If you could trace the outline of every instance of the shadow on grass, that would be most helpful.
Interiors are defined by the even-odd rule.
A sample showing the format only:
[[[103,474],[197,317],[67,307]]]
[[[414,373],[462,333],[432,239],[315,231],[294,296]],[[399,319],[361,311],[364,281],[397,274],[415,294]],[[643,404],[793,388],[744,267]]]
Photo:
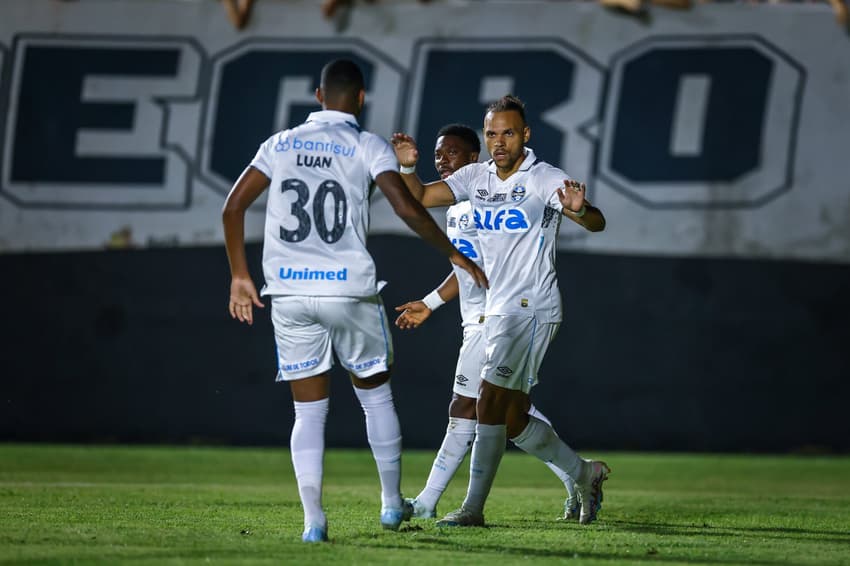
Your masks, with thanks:
[[[642,561],[684,563],[731,564],[742,564],[742,557],[731,557],[727,559],[720,557],[702,557],[695,559],[693,555],[671,553],[667,550],[662,552],[652,547],[645,548],[644,553],[630,553],[598,552],[575,549],[565,549],[514,547],[507,544],[497,544],[478,542],[473,545],[467,542],[454,539],[447,535],[444,537],[418,537],[416,546],[421,549],[462,552],[469,555],[482,554],[510,555],[524,558],[550,558],[607,560],[615,562],[630,561]],[[383,544],[379,547],[352,539],[348,539],[343,544],[365,548],[377,548],[409,551],[414,547],[409,541],[391,545]],[[755,560],[747,558],[745,563],[763,566],[775,566],[788,564],[788,560]]]
[[[472,534],[480,528],[446,528],[439,530],[439,534],[430,534],[420,527],[411,525],[399,532],[415,535],[415,541],[404,537],[395,544],[386,545],[382,540],[381,548],[409,549],[413,548],[481,554],[500,554],[536,558],[590,559],[620,561],[696,562],[706,564],[740,564],[742,556],[724,558],[720,549],[717,556],[695,556],[684,551],[672,549],[666,542],[661,550],[649,544],[644,548],[633,548],[631,552],[600,552],[577,548],[546,548],[511,545],[511,537],[505,537],[504,542],[489,542],[485,540],[470,542],[466,535]],[[841,531],[779,527],[731,527],[694,524],[676,524],[618,520],[605,520],[589,528],[598,531],[600,527],[608,531],[620,531],[669,537],[721,537],[729,539],[757,536],[763,538],[792,539],[798,542],[827,543],[845,544],[850,543],[850,533]],[[483,534],[493,529],[501,529],[544,532],[565,531],[576,534],[587,528],[574,522],[521,521],[513,524],[491,523],[480,529]],[[745,563],[766,566],[771,566],[789,563],[787,559],[754,559],[748,556]],[[376,548],[363,539],[355,537],[344,542],[353,546]]]
[[[746,527],[687,524],[652,523],[636,521],[618,520],[608,520],[603,524],[632,532],[663,535],[736,536],[758,535],[764,537],[801,540],[809,540],[819,542],[833,542],[843,544],[850,543],[850,532],[819,529],[807,529],[788,527]]]

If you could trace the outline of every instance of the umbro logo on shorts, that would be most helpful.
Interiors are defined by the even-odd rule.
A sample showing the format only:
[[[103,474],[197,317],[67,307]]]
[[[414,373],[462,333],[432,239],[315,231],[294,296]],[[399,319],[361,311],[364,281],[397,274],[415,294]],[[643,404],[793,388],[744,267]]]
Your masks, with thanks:
[[[457,374],[455,379],[457,384],[463,386],[465,386],[468,381],[467,377],[461,374]]]
[[[513,372],[514,371],[510,368],[506,366],[499,366],[498,368],[497,366],[497,371],[498,375],[502,377],[506,377],[510,376]]]

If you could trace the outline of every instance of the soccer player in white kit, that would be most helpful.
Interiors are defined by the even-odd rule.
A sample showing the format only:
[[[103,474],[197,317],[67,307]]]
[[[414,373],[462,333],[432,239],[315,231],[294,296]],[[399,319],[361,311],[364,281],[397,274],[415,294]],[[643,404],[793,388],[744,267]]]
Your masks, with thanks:
[[[232,317],[251,325],[254,306],[263,307],[248,271],[244,243],[244,212],[269,185],[263,252],[264,294],[272,297],[272,316],[278,353],[278,381],[289,381],[296,415],[289,446],[304,513],[304,542],[327,541],[327,521],[321,502],[325,426],[328,409],[329,371],[333,364],[331,349],[348,372],[366,417],[367,437],[380,475],[382,507],[380,521],[384,528],[395,530],[413,511],[400,494],[401,434],[389,382],[393,353],[389,326],[376,280],[374,263],[365,246],[369,220],[369,196],[376,183],[398,215],[419,235],[468,272],[479,285],[488,284],[480,268],[459,252],[422,207],[411,195],[398,173],[398,163],[390,145],[378,136],[362,130],[357,121],[365,96],[363,77],[355,62],[337,59],[324,66],[316,97],[324,110],[311,113],[304,124],[277,133],[264,142],[227,197],[223,212],[225,240],[232,275],[229,308]]]
[[[404,179],[413,194],[427,207],[451,205],[464,200],[470,201],[490,286],[487,293],[484,327],[486,351],[477,406],[478,423],[472,450],[469,486],[461,508],[445,516],[437,525],[452,526],[478,526],[484,524],[483,509],[504,450],[506,437],[524,450],[562,469],[575,479],[581,503],[580,524],[594,521],[602,499],[602,485],[610,471],[606,463],[581,459],[550,427],[528,413],[531,391],[544,355],[563,317],[555,267],[557,235],[563,215],[592,232],[604,230],[605,220],[600,210],[586,201],[584,184],[570,179],[562,170],[539,160],[526,145],[531,133],[525,118],[524,106],[518,98],[506,95],[490,106],[485,114],[483,135],[492,160],[465,166],[446,178],[423,186],[412,168],[419,156],[413,139],[403,133],[392,135]]]
[[[395,309],[401,312],[395,324],[404,329],[417,327],[430,317],[431,313],[448,300],[459,297],[463,331],[463,340],[457,360],[452,399],[449,406],[449,420],[445,435],[433,464],[425,486],[411,502],[414,509],[413,518],[430,518],[436,516],[436,507],[449,482],[456,472],[473,443],[477,419],[475,407],[479,389],[485,342],[483,328],[486,299],[485,289],[477,287],[474,282],[463,270],[454,269],[451,275],[436,289],[421,300],[409,302]],[[443,180],[462,167],[478,161],[480,145],[476,132],[467,126],[451,123],[438,131],[434,155],[435,167]],[[482,267],[484,263],[470,202],[462,201],[446,210],[447,234],[455,246],[465,255]],[[578,499],[575,493],[574,482],[567,473],[547,461],[546,463],[564,484],[567,491],[564,507],[564,519],[575,519],[579,517]],[[528,412],[550,427],[550,422],[533,405]]]

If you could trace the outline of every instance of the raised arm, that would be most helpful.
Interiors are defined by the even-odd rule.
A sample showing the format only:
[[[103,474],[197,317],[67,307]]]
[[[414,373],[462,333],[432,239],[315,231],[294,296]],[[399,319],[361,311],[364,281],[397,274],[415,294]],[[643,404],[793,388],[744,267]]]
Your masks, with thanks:
[[[443,304],[453,299],[459,295],[459,286],[456,275],[453,271],[441,284],[439,287],[431,292],[422,299],[408,302],[403,305],[395,307],[395,311],[402,311],[394,323],[401,329],[409,329],[416,328],[429,318],[432,312],[438,308]]]
[[[229,311],[232,318],[236,318],[241,322],[246,322],[250,325],[253,321],[253,304],[263,309],[264,306],[249,275],[244,242],[244,213],[266,188],[270,182],[269,178],[253,167],[248,166],[238,179],[228,195],[223,208],[222,217],[226,250],[232,276],[229,305]]]
[[[440,180],[426,184],[422,183],[415,171],[415,168],[419,155],[415,140],[410,136],[403,133],[394,133],[391,141],[401,168],[401,176],[405,184],[414,198],[427,208],[455,205],[455,195],[444,181]]]
[[[435,247],[448,258],[454,264],[470,273],[478,287],[488,287],[487,278],[479,267],[456,249],[423,206],[413,197],[398,173],[394,171],[385,171],[377,176],[375,181],[389,202],[396,214],[415,232],[427,242]],[[446,185],[446,191],[451,192]]]
[[[604,230],[606,222],[601,210],[593,206],[586,199],[586,184],[573,180],[564,180],[564,188],[558,188],[558,197],[561,203],[563,215],[592,232],[598,232]]]

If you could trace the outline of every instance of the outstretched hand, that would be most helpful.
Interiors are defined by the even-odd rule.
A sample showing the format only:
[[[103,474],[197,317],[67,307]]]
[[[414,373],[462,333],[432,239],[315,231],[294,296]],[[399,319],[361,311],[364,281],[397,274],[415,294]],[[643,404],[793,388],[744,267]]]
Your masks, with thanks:
[[[558,194],[559,200],[564,208],[571,212],[579,212],[585,204],[586,188],[585,184],[575,180],[564,180],[564,188],[558,188]]]
[[[391,142],[400,165],[406,167],[411,167],[416,165],[419,157],[418,149],[414,138],[404,133],[394,133],[391,138]]]
[[[416,300],[394,308],[397,311],[401,311],[395,322],[396,326],[402,329],[415,329],[431,316],[432,310],[426,306],[422,300]]]
[[[264,305],[260,300],[254,284],[250,278],[234,277],[231,283],[229,310],[232,318],[237,319],[241,322],[247,322],[250,326],[253,322],[253,305],[264,309]]]

